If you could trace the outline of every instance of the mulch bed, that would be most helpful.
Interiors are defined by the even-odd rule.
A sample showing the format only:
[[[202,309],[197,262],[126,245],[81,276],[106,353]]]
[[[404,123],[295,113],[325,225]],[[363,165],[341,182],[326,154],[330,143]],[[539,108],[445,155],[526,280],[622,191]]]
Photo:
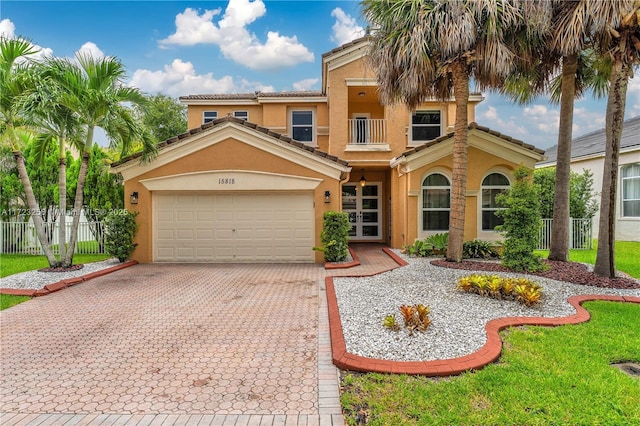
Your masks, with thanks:
[[[543,259],[542,261],[549,266],[549,270],[543,272],[529,273],[528,274],[576,284],[603,288],[624,289],[640,289],[640,283],[634,279],[625,277],[608,278],[599,276],[589,271],[586,265],[574,262],[566,262],[554,261]],[[514,272],[497,263],[468,260],[464,260],[460,263],[453,262],[449,262],[443,259],[430,261],[432,265],[443,267],[473,271],[504,272]]]
[[[38,269],[38,272],[69,272],[78,270],[82,269],[84,265],[82,264],[78,264],[68,267],[48,267],[46,268]]]

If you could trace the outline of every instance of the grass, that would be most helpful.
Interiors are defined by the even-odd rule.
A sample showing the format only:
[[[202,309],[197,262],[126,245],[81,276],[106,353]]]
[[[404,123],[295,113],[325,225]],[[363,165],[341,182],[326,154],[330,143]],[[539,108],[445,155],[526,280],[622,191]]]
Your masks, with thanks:
[[[22,272],[44,268],[49,266],[45,256],[35,255],[30,255],[4,254],[0,256],[0,278]],[[29,297],[0,294],[0,311],[30,299]],[[111,257],[103,254],[76,254],[74,257],[74,263],[87,263],[104,260]]]
[[[640,242],[617,241],[615,245],[615,254],[616,268],[636,278],[640,278],[640,262],[637,260],[640,259]],[[597,249],[597,240],[594,241],[593,249],[589,250],[570,250],[569,257],[571,261],[584,263],[595,264]],[[535,251],[545,258],[548,257],[549,251]]]
[[[588,323],[551,328],[541,327],[512,328],[503,332],[504,350],[499,362],[488,366],[482,370],[447,379],[436,380],[419,376],[346,373],[343,379],[342,405],[349,424],[356,425],[363,413],[367,413],[367,425],[472,425],[485,424],[508,425],[517,424],[538,425],[561,424],[640,424],[640,380],[626,375],[609,364],[620,361],[640,361],[640,305],[609,302],[589,302],[584,305],[593,317]]]

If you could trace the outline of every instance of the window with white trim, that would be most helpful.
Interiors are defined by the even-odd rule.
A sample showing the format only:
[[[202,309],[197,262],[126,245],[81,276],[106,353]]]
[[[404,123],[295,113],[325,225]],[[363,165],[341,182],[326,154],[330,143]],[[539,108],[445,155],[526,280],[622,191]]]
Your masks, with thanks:
[[[291,135],[292,139],[301,142],[314,142],[314,115],[312,110],[290,110]]]
[[[441,129],[442,115],[440,110],[419,110],[412,113],[411,119],[410,142],[415,143],[421,143],[435,139],[441,135]]]
[[[501,173],[496,172],[488,175],[483,179],[481,188],[482,196],[481,214],[482,216],[482,231],[490,231],[494,230],[496,226],[503,224],[503,219],[495,214],[496,211],[501,210],[496,201],[496,196],[505,192],[510,187],[510,183],[507,177]]]
[[[622,167],[621,180],[622,178],[622,217],[640,217],[640,164],[636,164],[627,165]]]
[[[449,229],[449,224],[451,189],[451,185],[449,179],[441,173],[432,173],[423,180],[422,187],[422,231],[443,231]]]
[[[244,110],[233,111],[233,116],[236,118],[242,119],[243,120],[248,121],[248,111]]]
[[[207,123],[215,120],[218,118],[218,114],[217,111],[204,111],[203,114],[203,123]]]

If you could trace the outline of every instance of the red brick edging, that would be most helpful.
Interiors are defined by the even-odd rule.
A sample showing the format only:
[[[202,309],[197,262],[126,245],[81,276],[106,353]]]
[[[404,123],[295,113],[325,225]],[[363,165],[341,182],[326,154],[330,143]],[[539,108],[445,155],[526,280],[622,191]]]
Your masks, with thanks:
[[[34,297],[46,295],[63,289],[89,280],[98,277],[138,264],[134,259],[126,262],[107,268],[81,276],[76,277],[63,280],[47,285],[41,289],[37,290],[31,289],[22,289],[0,288],[0,294],[24,296]]]
[[[364,357],[347,352],[336,297],[333,277],[325,277],[333,363],[341,369],[365,372],[396,373],[417,375],[436,376],[448,376],[457,375],[469,370],[477,370],[497,360],[501,354],[502,342],[498,333],[506,327],[528,325],[555,326],[585,322],[591,318],[589,312],[580,305],[587,301],[600,300],[620,302],[636,303],[640,304],[640,297],[630,296],[587,295],[573,296],[568,299],[569,303],[576,308],[576,314],[567,317],[555,318],[529,317],[510,317],[491,320],[485,326],[487,340],[484,346],[474,353],[465,356],[443,360],[423,361],[393,361],[369,358]]]
[[[350,268],[361,265],[359,258],[354,250],[350,247],[348,247],[350,253],[353,260],[350,262],[337,263],[329,262],[325,262],[324,268],[328,270],[335,269],[343,269]]]

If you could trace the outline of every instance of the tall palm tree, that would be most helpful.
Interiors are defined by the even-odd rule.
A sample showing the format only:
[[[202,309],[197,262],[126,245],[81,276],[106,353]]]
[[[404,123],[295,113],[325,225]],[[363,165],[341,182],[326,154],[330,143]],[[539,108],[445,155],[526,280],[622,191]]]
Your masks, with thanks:
[[[455,99],[456,115],[454,130],[453,163],[449,239],[446,257],[449,261],[461,262],[463,246],[467,165],[469,83],[472,76],[480,87],[495,86],[512,68],[514,57],[507,45],[508,30],[523,24],[521,4],[514,0],[464,0],[456,1],[434,0],[362,0],[363,13],[374,29],[370,54],[372,64],[377,73],[380,94],[383,104],[400,102],[413,109],[430,98],[448,99],[453,95]]]
[[[84,128],[85,141],[81,143],[81,160],[73,209],[73,219],[70,240],[64,262],[65,267],[71,265],[76,242],[80,215],[83,205],[83,194],[90,154],[94,139],[95,128],[100,127],[105,130],[112,144],[119,146],[122,152],[128,152],[134,143],[142,143],[145,161],[155,152],[155,146],[146,131],[134,117],[133,112],[124,104],[143,105],[146,99],[138,89],[124,86],[125,69],[118,59],[111,57],[95,58],[89,55],[78,53],[74,61],[67,59],[58,59],[50,61],[50,82],[56,86],[57,100],[60,104],[74,113]]]
[[[52,266],[56,266],[58,262],[54,254],[40,214],[40,208],[34,194],[33,189],[26,168],[24,158],[20,150],[24,141],[33,138],[33,132],[28,126],[24,115],[23,102],[26,96],[35,91],[34,64],[25,58],[37,53],[37,49],[26,39],[0,37],[0,130],[2,143],[10,146],[16,163],[20,179],[23,186],[28,207],[32,213],[31,217],[35,227],[37,236],[48,262]]]
[[[597,3],[595,12],[597,17],[598,30],[595,34],[596,45],[601,54],[611,57],[612,67],[609,94],[606,110],[606,141],[601,200],[597,255],[594,270],[596,274],[608,277],[614,277],[616,273],[614,249],[615,245],[615,210],[617,194],[618,170],[620,142],[623,127],[628,81],[633,75],[633,70],[640,62],[640,0],[610,0]]]
[[[533,96],[551,92],[551,99],[560,103],[560,109],[557,150],[556,179],[556,189],[554,195],[553,224],[549,259],[568,262],[570,217],[570,166],[574,100],[588,88],[593,88],[596,95],[601,95],[607,91],[607,82],[602,79],[602,67],[600,62],[594,60],[593,50],[587,50],[594,25],[593,0],[540,2],[528,17],[549,17],[545,19],[539,19],[542,38],[530,38],[527,33],[517,44],[519,70],[500,91],[510,94],[512,98],[522,103],[529,102]]]

